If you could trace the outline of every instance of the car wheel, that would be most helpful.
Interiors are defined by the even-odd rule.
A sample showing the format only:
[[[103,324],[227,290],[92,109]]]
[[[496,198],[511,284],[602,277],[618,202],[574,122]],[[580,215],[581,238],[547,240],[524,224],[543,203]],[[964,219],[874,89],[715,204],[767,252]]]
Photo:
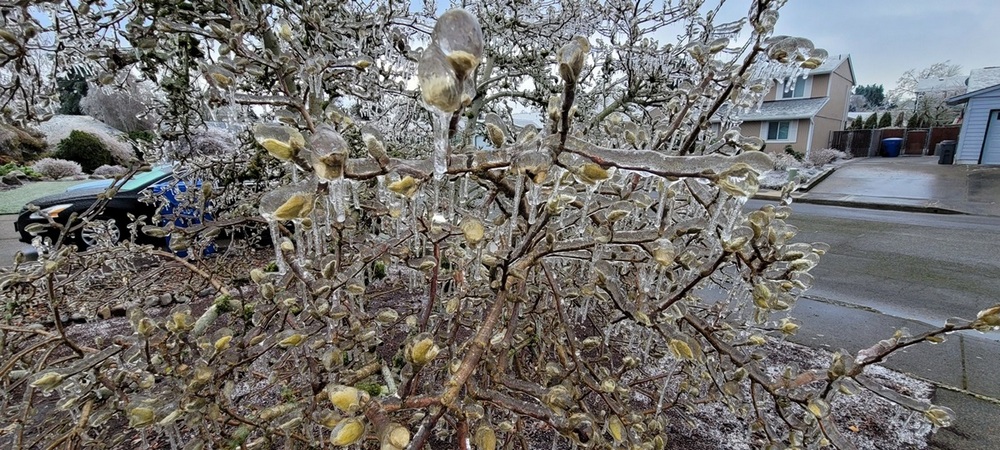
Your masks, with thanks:
[[[98,217],[83,225],[77,232],[77,238],[82,250],[103,244],[116,244],[124,240],[128,237],[128,231],[122,221],[113,218],[103,217]]]

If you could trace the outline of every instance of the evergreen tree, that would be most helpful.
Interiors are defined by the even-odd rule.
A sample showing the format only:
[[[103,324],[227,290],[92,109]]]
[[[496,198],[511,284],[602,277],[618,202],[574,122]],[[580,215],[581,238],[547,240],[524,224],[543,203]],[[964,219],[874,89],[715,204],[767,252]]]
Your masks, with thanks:
[[[878,124],[878,113],[873,113],[868,116],[865,120],[863,124],[863,129],[873,129],[877,128]]]
[[[894,123],[892,124],[896,127],[900,127],[900,128],[904,127],[905,119],[905,113],[900,112],[896,117]]]
[[[885,95],[883,86],[880,84],[878,85],[872,84],[870,85],[865,85],[857,86],[854,90],[855,94],[863,95],[866,99],[869,107],[876,108],[883,105],[885,100]]]
[[[67,76],[57,80],[57,88],[59,93],[60,105],[58,111],[61,114],[74,115],[83,115],[80,105],[80,101],[87,95],[88,91],[87,81],[84,76],[80,71],[70,71]]]
[[[890,112],[885,112],[880,118],[878,122],[878,128],[887,128],[892,126],[892,117]]]
[[[863,119],[859,116],[857,116],[851,123],[848,127],[848,130],[859,130],[864,128],[863,121]]]

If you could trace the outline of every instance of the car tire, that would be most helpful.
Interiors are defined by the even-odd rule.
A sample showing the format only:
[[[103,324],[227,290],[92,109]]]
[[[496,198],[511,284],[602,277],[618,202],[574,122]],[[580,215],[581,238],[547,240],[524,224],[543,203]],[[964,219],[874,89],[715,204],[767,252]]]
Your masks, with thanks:
[[[119,218],[100,216],[92,220],[76,231],[76,239],[81,251],[85,250],[98,244],[109,236],[111,243],[116,244],[128,239],[129,233],[125,221]]]

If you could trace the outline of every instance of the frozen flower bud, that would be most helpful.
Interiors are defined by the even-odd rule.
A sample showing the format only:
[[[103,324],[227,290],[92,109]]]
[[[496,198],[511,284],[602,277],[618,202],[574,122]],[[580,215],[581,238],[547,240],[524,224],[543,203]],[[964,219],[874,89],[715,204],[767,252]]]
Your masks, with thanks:
[[[925,417],[935,426],[940,427],[948,427],[953,423],[954,417],[954,412],[949,408],[941,406],[933,406],[924,412]]]
[[[155,323],[151,319],[147,318],[141,318],[136,325],[136,330],[139,335],[144,336],[149,336],[155,329]]]
[[[284,403],[269,407],[261,411],[259,415],[259,419],[267,421],[279,418],[295,410],[298,407],[293,403]]]
[[[608,430],[615,442],[620,442],[623,440],[625,427],[620,418],[616,415],[612,415],[608,420],[607,426]]]
[[[153,423],[155,419],[155,413],[152,409],[144,407],[137,407],[129,410],[129,425],[134,428],[143,428]]]
[[[694,359],[694,354],[689,344],[681,340],[675,339],[668,340],[668,347],[675,358],[680,359],[689,360]]]
[[[331,432],[330,443],[336,446],[348,446],[360,441],[364,434],[365,430],[365,426],[360,419],[354,418],[345,418],[338,423]]]
[[[225,68],[215,65],[206,67],[206,77],[209,81],[211,83],[221,89],[227,89],[234,85],[235,76],[232,72]]]
[[[398,312],[392,309],[382,309],[376,316],[376,321],[383,324],[391,324],[396,322],[399,320],[399,316]]]
[[[562,111],[561,108],[562,101],[562,97],[558,95],[554,95],[549,98],[549,101],[547,107],[547,113],[550,119],[554,122],[558,122],[561,118]]]
[[[429,335],[424,334],[417,337],[417,338],[411,345],[408,354],[410,361],[417,366],[422,366],[428,363],[434,359],[440,351],[440,349]]]
[[[451,113],[458,110],[462,105],[462,83],[455,73],[443,51],[433,42],[422,53],[418,62],[417,71],[421,94],[424,102],[446,113]]]
[[[311,151],[311,163],[318,177],[325,180],[333,180],[342,178],[349,153],[349,145],[340,134],[329,123],[320,126],[310,138],[309,144]]]
[[[575,405],[575,400],[572,394],[568,388],[561,384],[551,386],[542,400],[551,408],[557,410],[567,410],[571,408]]]
[[[407,428],[397,423],[390,423],[384,427],[380,437],[381,444],[381,450],[402,450],[410,443],[410,434]]]
[[[498,115],[494,113],[488,113],[484,120],[486,127],[487,136],[494,147],[499,148],[503,146],[507,138],[506,128]]]
[[[995,306],[985,309],[981,311],[977,314],[977,321],[989,326],[1000,326],[1000,305],[995,305]]]
[[[771,306],[772,293],[768,286],[762,283],[758,283],[753,286],[752,292],[752,296],[754,303],[758,308],[767,309]]]
[[[343,412],[348,413],[352,413],[360,409],[361,405],[369,400],[369,393],[350,386],[340,385],[332,385],[327,388],[328,397],[332,404]]]
[[[278,342],[278,346],[284,348],[295,347],[300,345],[305,341],[305,336],[299,333],[294,333],[285,338]]]
[[[249,274],[251,279],[255,283],[260,284],[264,280],[265,276],[264,270],[257,268],[251,270]]]
[[[303,218],[307,216],[313,210],[314,204],[313,196],[305,193],[297,193],[292,195],[273,212],[273,216],[279,220],[289,220]]]
[[[204,334],[207,329],[219,316],[219,308],[214,304],[205,310],[205,311],[196,321],[191,331],[192,335],[196,337]]]
[[[517,138],[517,143],[524,143],[530,141],[536,137],[538,133],[538,128],[531,124],[526,124],[521,130]]]
[[[809,58],[800,63],[800,67],[804,69],[809,69],[809,70],[817,68],[821,65],[823,61],[819,59],[815,58]]]
[[[192,328],[190,311],[184,310],[186,311],[179,311],[172,314],[170,320],[166,322],[167,329],[172,332],[176,332],[185,331]]]
[[[222,351],[228,348],[233,337],[232,335],[227,335],[221,337],[214,342],[213,346],[217,352]]]
[[[611,172],[594,163],[585,163],[578,168],[576,174],[580,181],[590,184],[594,184],[607,179],[611,177]]]
[[[436,44],[442,51],[458,80],[463,80],[469,77],[478,65],[483,55],[484,43],[482,30],[477,18],[464,9],[456,8],[447,11],[438,18],[431,36],[432,43]]]
[[[299,131],[287,126],[268,124],[256,124],[253,130],[254,139],[273,156],[282,160],[291,160],[300,149],[304,148],[305,144],[305,140],[303,136]]]
[[[792,335],[798,330],[800,326],[794,323],[788,318],[784,318],[780,320],[779,328],[782,333],[786,335]]]
[[[465,216],[461,221],[459,225],[465,239],[470,246],[474,247],[483,240],[485,232],[482,222],[477,218],[470,216]]]
[[[487,425],[482,425],[475,431],[474,440],[477,450],[495,450],[497,446],[497,439],[495,431]]]
[[[663,267],[668,267],[673,264],[676,257],[676,250],[673,243],[668,239],[664,238],[656,241],[652,254],[654,261]]]
[[[715,54],[722,51],[729,45],[730,41],[728,38],[722,37],[714,40],[708,44],[708,49],[709,53]]]
[[[381,164],[385,165],[389,163],[389,159],[384,142],[385,140],[379,131],[372,127],[365,125],[361,131],[362,139],[365,144],[369,154],[373,158]]]
[[[61,384],[64,379],[64,375],[54,372],[48,372],[43,375],[33,382],[32,381],[31,386],[47,391],[51,390]]]
[[[586,58],[587,53],[590,51],[590,44],[586,37],[576,36],[568,43],[561,47],[557,54],[560,75],[563,80],[568,83],[575,83],[578,79],[582,71]]]
[[[602,339],[596,336],[592,336],[585,339],[580,343],[584,351],[589,351],[597,348],[602,343]]]
[[[753,168],[746,164],[742,163],[737,163],[724,171],[718,175],[717,185],[723,190],[734,197],[738,197],[748,198],[754,196],[759,189],[758,174]]]
[[[417,191],[420,183],[411,176],[407,176],[399,180],[391,183],[387,185],[387,189],[397,194],[411,199]]]
[[[523,174],[529,176],[535,184],[539,184],[545,181],[552,166],[552,156],[546,151],[540,150],[538,151],[530,151],[521,153],[514,157],[511,163],[511,170],[518,174]]]

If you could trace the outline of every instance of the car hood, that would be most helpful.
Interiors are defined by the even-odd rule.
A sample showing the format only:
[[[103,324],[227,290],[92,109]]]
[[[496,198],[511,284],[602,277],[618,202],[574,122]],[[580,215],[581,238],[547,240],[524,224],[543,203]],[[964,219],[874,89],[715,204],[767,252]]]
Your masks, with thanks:
[[[42,208],[62,203],[69,203],[86,200],[90,199],[96,201],[97,195],[107,190],[107,187],[94,187],[82,189],[76,189],[56,194],[37,198],[29,202],[29,203]]]
[[[105,189],[110,187],[115,180],[111,179],[107,179],[105,180],[97,180],[93,181],[85,182],[71,186],[66,189],[66,193],[67,192],[86,190]]]

